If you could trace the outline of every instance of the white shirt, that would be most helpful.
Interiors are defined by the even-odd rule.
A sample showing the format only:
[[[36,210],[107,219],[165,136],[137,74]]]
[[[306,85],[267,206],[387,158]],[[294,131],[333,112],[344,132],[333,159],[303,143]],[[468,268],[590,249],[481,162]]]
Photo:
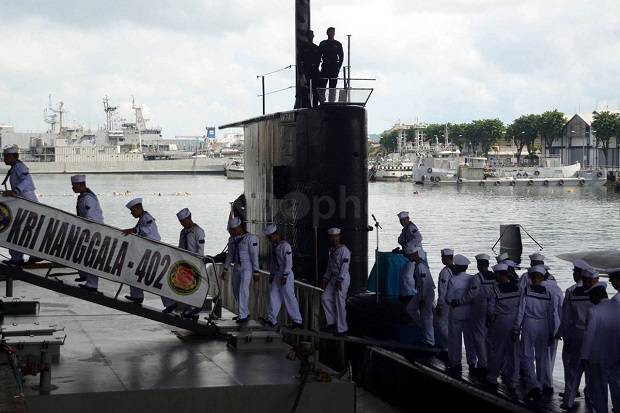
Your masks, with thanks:
[[[592,363],[613,364],[620,363],[620,300],[616,295],[612,300],[603,300],[600,304],[593,306],[590,310],[582,348],[581,360],[587,360]]]

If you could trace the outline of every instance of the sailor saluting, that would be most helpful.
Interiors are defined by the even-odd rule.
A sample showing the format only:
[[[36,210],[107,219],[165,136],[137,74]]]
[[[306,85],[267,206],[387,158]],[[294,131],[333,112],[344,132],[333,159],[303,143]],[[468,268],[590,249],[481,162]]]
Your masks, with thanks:
[[[11,189],[4,192],[3,196],[18,196],[28,200],[38,202],[33,181],[28,168],[23,162],[19,160],[19,151],[17,147],[10,147],[3,150],[3,155],[4,163],[10,167],[2,183],[2,185],[6,188],[7,180],[10,184]],[[24,261],[23,257],[23,253],[13,250],[9,250],[11,260],[4,260],[3,263],[9,265],[22,265]]]
[[[397,214],[397,215],[403,228],[399,237],[398,238],[398,243],[400,244],[402,251],[408,247],[412,249],[422,245],[422,236],[417,227],[410,219],[408,211],[403,211]],[[397,248],[392,252],[398,252],[399,248]]]

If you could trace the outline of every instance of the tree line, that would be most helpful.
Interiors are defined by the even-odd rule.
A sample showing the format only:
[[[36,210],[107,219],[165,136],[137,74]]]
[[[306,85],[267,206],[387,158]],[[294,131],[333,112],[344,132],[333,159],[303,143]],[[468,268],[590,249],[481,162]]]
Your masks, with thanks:
[[[502,141],[514,142],[516,149],[516,158],[520,159],[523,149],[527,150],[528,156],[532,156],[537,149],[536,144],[537,139],[549,152],[554,141],[562,136],[564,127],[567,121],[565,114],[557,110],[553,110],[538,114],[530,114],[521,116],[506,126],[500,119],[488,119],[474,120],[468,123],[428,124],[424,132],[424,140],[432,142],[436,139],[443,142],[446,126],[450,142],[458,146],[461,151],[465,149],[472,153],[478,153],[486,156],[493,146]],[[596,146],[601,148],[607,158],[611,137],[620,136],[620,115],[606,111],[595,114],[591,127],[593,134],[596,138]],[[397,138],[400,130],[385,131],[381,136],[380,143],[389,152],[397,151]],[[416,132],[412,129],[406,129],[405,134],[407,141],[413,141]]]

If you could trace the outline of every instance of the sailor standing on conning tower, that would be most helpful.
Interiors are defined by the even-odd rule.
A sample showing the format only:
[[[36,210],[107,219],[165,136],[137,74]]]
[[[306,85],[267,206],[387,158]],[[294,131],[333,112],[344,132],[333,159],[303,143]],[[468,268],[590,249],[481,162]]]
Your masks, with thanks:
[[[134,227],[122,231],[126,235],[133,234],[156,241],[160,241],[161,239],[155,219],[146,211],[143,209],[142,198],[137,198],[128,202],[126,206],[134,218],[138,218],[138,221]],[[144,292],[139,288],[130,286],[130,295],[124,298],[137,304],[141,304],[144,299]]]
[[[86,180],[85,175],[75,175],[71,177],[72,190],[76,193],[79,194],[77,199],[76,210],[78,216],[99,223],[103,223],[104,221],[102,210],[97,197],[86,185]],[[79,275],[78,282],[86,281],[86,283],[79,285],[82,288],[93,291],[97,291],[98,287],[98,277],[80,270]]]
[[[409,216],[409,212],[403,211],[397,215],[401,224],[403,228],[399,237],[398,238],[398,243],[400,244],[400,248],[404,251],[408,247],[412,249],[419,246],[422,246],[422,242],[423,238],[416,225],[411,221]],[[398,247],[392,252],[398,252]]]
[[[10,182],[11,190],[4,191],[3,196],[18,196],[34,202],[38,202],[33,181],[28,168],[24,163],[19,160],[19,151],[17,147],[10,147],[3,150],[4,163],[10,167],[2,183],[6,190],[6,182]],[[24,254],[18,251],[12,250],[8,250],[12,259],[1,261],[5,264],[10,265],[22,265],[24,261],[23,258]]]

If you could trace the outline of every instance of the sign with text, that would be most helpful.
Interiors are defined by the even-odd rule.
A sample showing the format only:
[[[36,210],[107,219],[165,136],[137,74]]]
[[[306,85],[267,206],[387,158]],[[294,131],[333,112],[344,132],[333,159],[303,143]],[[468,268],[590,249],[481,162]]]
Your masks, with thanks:
[[[57,263],[113,281],[125,284],[196,307],[202,306],[208,290],[207,271],[201,257],[175,247],[134,235],[124,235],[122,230],[94,222],[46,205],[14,197],[0,197],[0,246]]]

